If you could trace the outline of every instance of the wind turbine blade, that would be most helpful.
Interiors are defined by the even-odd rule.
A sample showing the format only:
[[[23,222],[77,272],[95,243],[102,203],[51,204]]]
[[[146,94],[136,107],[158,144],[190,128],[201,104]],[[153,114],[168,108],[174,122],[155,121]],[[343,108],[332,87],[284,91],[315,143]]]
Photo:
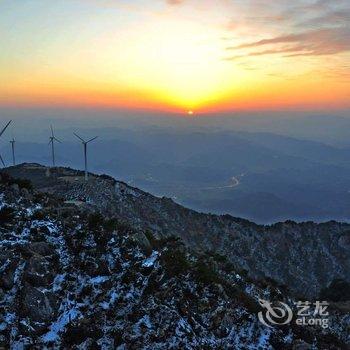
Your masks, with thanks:
[[[3,159],[1,155],[0,154],[0,159],[4,167],[6,167],[6,166]]]
[[[48,144],[49,145],[54,141],[51,139],[50,140]]]
[[[52,125],[49,127],[51,127],[51,131],[52,137],[54,137],[54,133]]]
[[[85,143],[85,140],[80,137],[80,136],[75,133],[72,133],[83,142]]]
[[[12,121],[11,119],[7,124],[2,130],[0,133],[0,138],[2,135],[5,131]]]
[[[98,136],[95,137],[87,141],[86,143],[92,142],[94,140],[98,138]]]
[[[54,136],[54,140],[60,143],[62,143],[60,140],[55,137]]]

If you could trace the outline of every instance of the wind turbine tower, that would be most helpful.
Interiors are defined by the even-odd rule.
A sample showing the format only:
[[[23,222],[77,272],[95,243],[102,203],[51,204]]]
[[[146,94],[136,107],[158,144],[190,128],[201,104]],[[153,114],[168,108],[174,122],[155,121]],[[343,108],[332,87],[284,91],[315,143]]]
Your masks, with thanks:
[[[9,141],[11,145],[12,151],[12,156],[13,166],[17,165],[16,164],[15,155],[15,142],[16,142],[14,138],[14,137],[11,138],[13,139]]]
[[[56,142],[60,143],[62,142],[55,137],[52,125],[51,126],[51,135],[49,139],[49,146],[51,143],[52,159],[52,166],[55,167],[55,150],[54,144],[55,140]]]
[[[0,134],[0,138],[11,123],[12,121],[12,120],[11,119],[1,131]],[[5,168],[5,166],[6,166],[3,159],[1,155],[0,156],[0,160]]]
[[[87,141],[86,141],[81,137],[75,133],[73,134],[82,142],[84,151],[84,157],[85,175],[85,181],[88,181],[88,175],[87,158],[87,144],[95,140],[98,136],[95,137]]]

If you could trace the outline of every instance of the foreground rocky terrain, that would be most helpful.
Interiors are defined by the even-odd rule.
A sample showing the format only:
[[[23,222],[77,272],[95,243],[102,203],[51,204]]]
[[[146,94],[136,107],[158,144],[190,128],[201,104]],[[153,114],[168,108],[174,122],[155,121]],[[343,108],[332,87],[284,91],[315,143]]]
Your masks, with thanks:
[[[141,214],[128,222],[128,217],[137,206],[140,214],[144,207],[140,202],[147,198],[154,204],[153,211],[165,216],[164,206],[179,208],[167,199],[158,199],[120,183],[115,183],[115,208],[104,208],[114,212],[119,197],[120,210],[108,216],[96,212],[96,202],[102,209],[105,204],[103,194],[109,195],[108,178],[95,178],[87,185],[77,182],[62,189],[62,197],[31,189],[30,182],[13,179],[2,173],[0,184],[0,348],[21,349],[25,348],[104,349],[314,349],[346,349],[349,342],[349,314],[337,302],[330,305],[330,327],[297,326],[293,323],[279,327],[266,327],[258,320],[257,313],[262,310],[258,299],[283,302],[293,305],[296,300],[286,290],[270,279],[251,279],[242,269],[214,251],[201,252],[186,245],[171,233],[178,224],[170,220],[167,232],[164,222],[150,216],[146,231],[142,227]],[[183,213],[172,212],[176,220],[193,215],[192,227],[186,226],[178,235],[191,240],[197,223],[198,235],[208,236],[201,229],[208,222],[203,215],[183,209]],[[242,230],[244,226],[255,225],[233,219],[213,217],[218,226],[225,230],[224,223],[228,220]],[[101,185],[96,192],[86,192],[95,181]],[[93,194],[102,198],[97,202]],[[337,223],[339,232],[344,227]],[[55,180],[64,188],[65,184]],[[152,231],[150,221],[154,224]]]
[[[6,171],[14,177],[30,179],[37,190],[46,193],[53,193],[87,210],[99,210],[103,215],[116,217],[142,232],[149,230],[158,238],[173,236],[180,237],[187,246],[200,251],[213,251],[224,256],[238,268],[247,271],[250,277],[258,279],[265,278],[272,278],[280,284],[288,287],[295,296],[315,297],[334,280],[339,279],[350,281],[350,225],[333,221],[321,224],[310,222],[300,224],[290,221],[269,226],[257,225],[251,222],[226,215],[221,216],[199,213],[181,206],[167,198],[158,198],[107,176],[97,176],[91,175],[88,183],[82,182],[82,173],[73,169],[61,168],[52,169],[49,177],[47,167],[36,164],[23,164],[18,166],[7,168]]]

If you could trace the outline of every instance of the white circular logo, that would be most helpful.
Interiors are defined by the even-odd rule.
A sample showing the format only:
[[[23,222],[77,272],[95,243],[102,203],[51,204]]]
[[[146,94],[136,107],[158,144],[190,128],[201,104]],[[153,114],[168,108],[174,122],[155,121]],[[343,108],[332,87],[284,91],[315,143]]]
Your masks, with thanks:
[[[258,299],[260,304],[265,310],[265,312],[260,311],[258,314],[258,317],[261,323],[262,323],[266,326],[271,328],[275,325],[284,325],[290,323],[293,317],[293,313],[290,307],[286,304],[282,302],[278,302],[278,307],[277,305],[273,306],[270,302],[262,299]]]

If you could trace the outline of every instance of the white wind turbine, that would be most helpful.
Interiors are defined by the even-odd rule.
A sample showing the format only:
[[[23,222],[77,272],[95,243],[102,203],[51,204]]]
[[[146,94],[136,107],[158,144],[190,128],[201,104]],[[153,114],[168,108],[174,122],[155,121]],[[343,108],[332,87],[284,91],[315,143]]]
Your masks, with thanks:
[[[87,144],[95,140],[98,136],[95,137],[87,141],[86,141],[81,137],[75,133],[72,133],[82,142],[84,151],[84,156],[85,174],[85,181],[89,180],[88,179],[87,159]]]
[[[55,137],[52,125],[51,126],[51,136],[49,138],[49,146],[51,143],[52,159],[52,164],[54,168],[55,166],[55,152],[54,143],[55,141],[59,143],[61,143],[62,142]]]
[[[1,137],[12,121],[11,119],[2,130],[0,133],[0,137]],[[1,155],[0,156],[0,160],[5,168],[5,166],[6,166],[3,159]]]
[[[15,142],[16,142],[13,135],[12,136],[12,140],[9,141],[11,145],[12,151],[12,156],[13,166],[17,165],[16,164],[15,155]]]

